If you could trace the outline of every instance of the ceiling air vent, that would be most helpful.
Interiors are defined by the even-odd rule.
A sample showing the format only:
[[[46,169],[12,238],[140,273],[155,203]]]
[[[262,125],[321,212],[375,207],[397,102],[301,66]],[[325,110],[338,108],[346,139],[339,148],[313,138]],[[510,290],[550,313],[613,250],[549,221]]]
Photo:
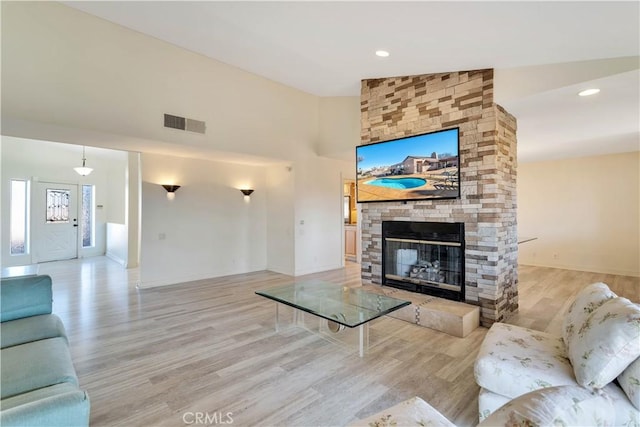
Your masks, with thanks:
[[[206,129],[206,125],[204,121],[201,121],[187,118],[186,121],[186,130],[189,131],[204,134]]]
[[[203,134],[204,134],[206,129],[206,123],[203,121],[196,120],[168,114],[164,114],[164,127]]]

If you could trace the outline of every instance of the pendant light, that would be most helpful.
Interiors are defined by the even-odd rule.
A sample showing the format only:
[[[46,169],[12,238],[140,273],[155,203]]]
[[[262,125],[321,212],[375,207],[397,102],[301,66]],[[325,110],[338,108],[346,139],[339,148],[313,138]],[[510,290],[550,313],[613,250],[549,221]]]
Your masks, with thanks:
[[[86,167],[85,162],[86,164],[85,150],[85,146],[83,146],[83,151],[82,166],[80,167],[75,167],[74,169],[78,174],[82,176],[86,176],[90,174],[93,170],[92,168]]]

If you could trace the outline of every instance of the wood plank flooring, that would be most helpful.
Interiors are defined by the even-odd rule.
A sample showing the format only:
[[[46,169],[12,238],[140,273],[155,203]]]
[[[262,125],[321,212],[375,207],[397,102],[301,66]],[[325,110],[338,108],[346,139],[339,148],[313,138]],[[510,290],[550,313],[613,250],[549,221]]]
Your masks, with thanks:
[[[416,395],[422,397],[459,426],[476,425],[478,387],[473,380],[473,362],[487,329],[480,327],[464,340],[387,317],[375,320],[370,329],[372,347],[365,358],[301,329],[292,328],[278,333],[274,331],[274,302],[253,294],[255,290],[292,282],[292,277],[270,272],[260,272],[145,290],[136,290],[137,270],[125,270],[105,257],[41,264],[39,273],[52,275],[54,286],[54,312],[62,318],[68,332],[74,362],[82,388],[88,390],[91,400],[91,425],[96,426],[148,426],[152,425],[185,426],[198,412],[221,418],[230,413],[235,426],[341,426]],[[639,302],[640,279],[636,278],[520,266],[520,312],[509,322],[536,329],[554,331],[561,325],[561,312],[579,289],[596,281],[605,281],[618,294]],[[360,286],[359,265],[351,264],[344,269],[307,276],[350,286]]]

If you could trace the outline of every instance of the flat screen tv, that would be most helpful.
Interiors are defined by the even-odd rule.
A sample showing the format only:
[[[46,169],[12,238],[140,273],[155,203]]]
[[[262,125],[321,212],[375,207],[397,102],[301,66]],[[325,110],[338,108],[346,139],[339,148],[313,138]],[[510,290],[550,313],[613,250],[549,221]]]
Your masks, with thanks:
[[[445,130],[375,143],[356,147],[357,171],[357,202],[405,201],[414,200],[454,199],[460,197],[459,146],[459,127]]]

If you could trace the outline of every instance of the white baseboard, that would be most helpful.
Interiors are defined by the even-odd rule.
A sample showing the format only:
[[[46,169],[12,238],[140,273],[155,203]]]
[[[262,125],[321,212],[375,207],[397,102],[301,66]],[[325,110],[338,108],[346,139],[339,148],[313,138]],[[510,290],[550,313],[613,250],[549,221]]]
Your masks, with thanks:
[[[344,265],[336,264],[330,264],[332,265],[317,266],[296,270],[294,276],[301,276],[316,273],[339,269],[344,267]]]
[[[263,267],[262,268],[258,268],[248,271],[234,271],[205,273],[190,275],[185,275],[153,279],[144,279],[143,274],[145,273],[141,273],[140,282],[135,286],[140,289],[156,288],[154,287],[168,286],[190,282],[195,281],[204,280],[236,275],[253,273],[259,271],[263,271],[267,268]]]
[[[582,266],[559,264],[547,264],[535,263],[527,261],[520,261],[519,264],[524,265],[538,267],[552,268],[595,273],[618,275],[623,276],[640,277],[640,272],[638,271],[616,269],[604,268],[600,267]]]
[[[105,256],[121,265],[126,268],[127,266],[127,262],[121,258],[116,255],[112,253],[107,251],[105,254]]]
[[[270,265],[272,266],[267,266],[267,270],[272,272],[289,276],[294,276],[294,272],[291,269],[291,267],[286,267],[276,266]]]

